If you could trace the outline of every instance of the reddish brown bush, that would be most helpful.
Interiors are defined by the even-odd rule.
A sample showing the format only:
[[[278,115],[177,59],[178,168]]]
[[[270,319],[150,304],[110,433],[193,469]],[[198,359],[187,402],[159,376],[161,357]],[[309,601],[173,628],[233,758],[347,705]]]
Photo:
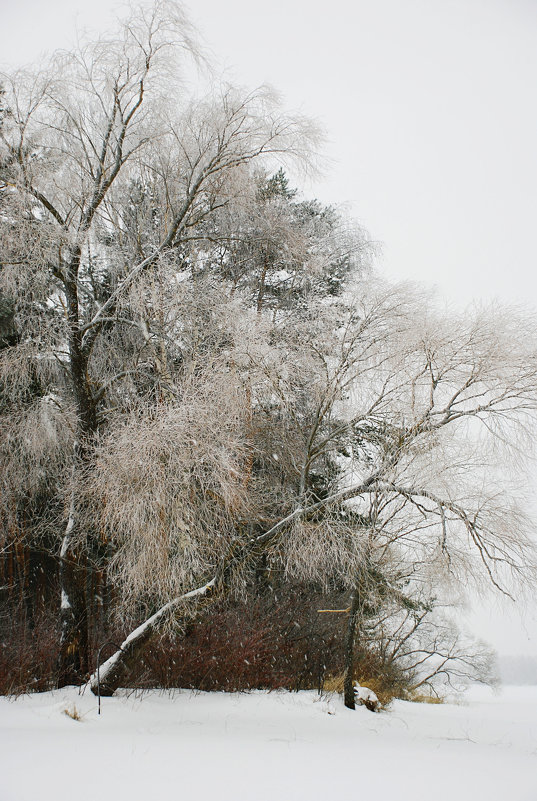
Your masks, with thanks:
[[[208,691],[243,691],[253,689],[326,689],[336,685],[343,669],[343,648],[347,615],[318,613],[320,609],[343,609],[348,603],[347,597],[336,593],[327,596],[307,585],[293,585],[275,589],[266,588],[260,593],[251,592],[246,599],[212,606],[203,617],[193,622],[186,634],[158,638],[147,651],[138,676],[132,676],[131,686],[139,688],[158,687],[179,687]],[[52,594],[47,604],[35,613],[26,601],[11,596],[3,601],[0,616],[0,694],[13,694],[50,689],[56,685],[59,637],[57,604]],[[392,676],[389,670],[372,651],[357,651],[356,679],[376,679],[375,691],[397,684],[401,677]],[[103,644],[102,661],[109,655],[108,642],[120,643],[125,633],[119,629],[105,629],[104,623],[95,620],[91,632],[91,666],[96,667],[98,650]],[[81,683],[88,677],[80,676]]]
[[[30,619],[25,602],[11,603],[3,604],[0,620],[0,694],[14,694],[51,689],[55,685],[59,632],[57,626],[56,616],[44,610],[37,617]]]
[[[321,689],[326,672],[341,668],[343,617],[319,614],[318,610],[327,604],[327,598],[306,588],[295,586],[225,606],[213,607],[208,615],[193,626],[185,637],[176,639],[164,638],[156,642],[146,655],[144,669],[137,681],[137,686],[189,687],[193,689],[235,691],[254,689]]]

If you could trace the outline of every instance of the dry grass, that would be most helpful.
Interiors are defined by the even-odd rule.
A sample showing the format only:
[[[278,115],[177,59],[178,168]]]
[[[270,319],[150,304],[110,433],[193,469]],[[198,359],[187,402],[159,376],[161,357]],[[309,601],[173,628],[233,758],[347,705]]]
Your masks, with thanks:
[[[73,720],[80,722],[82,721],[82,717],[75,704],[73,704],[70,708],[68,707],[63,710],[64,714]]]
[[[344,673],[332,675],[330,674],[325,677],[323,683],[323,692],[328,693],[335,693],[342,694],[344,686]]]
[[[408,700],[414,703],[439,704],[443,704],[445,698],[429,694],[421,694],[417,692],[411,692],[406,700]]]

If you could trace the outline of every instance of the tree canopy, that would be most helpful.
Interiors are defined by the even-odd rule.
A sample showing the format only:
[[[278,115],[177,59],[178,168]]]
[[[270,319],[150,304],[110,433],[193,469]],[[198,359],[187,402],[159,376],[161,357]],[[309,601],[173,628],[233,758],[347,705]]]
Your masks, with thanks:
[[[209,97],[197,98],[181,78],[184,61],[201,59],[194,31],[175,3],[159,2],[136,10],[113,35],[54,56],[47,68],[2,77],[0,120],[0,403],[3,545],[25,542],[57,559],[61,627],[60,682],[80,681],[92,668],[90,637],[96,593],[90,577],[104,574],[114,589],[110,621],[120,619],[135,629],[100,673],[104,689],[111,693],[138,659],[149,638],[166,624],[190,619],[212,600],[243,590],[259,565],[282,581],[300,581],[350,593],[349,652],[367,631],[392,659],[410,659],[401,642],[433,628],[431,612],[471,580],[513,594],[535,575],[535,545],[516,483],[533,438],[537,405],[537,354],[534,317],[494,307],[452,314],[420,287],[387,284],[372,269],[374,248],[365,232],[336,209],[305,198],[292,186],[289,172],[313,163],[321,140],[315,124],[282,110],[274,93],[264,87],[250,92],[218,85]]]

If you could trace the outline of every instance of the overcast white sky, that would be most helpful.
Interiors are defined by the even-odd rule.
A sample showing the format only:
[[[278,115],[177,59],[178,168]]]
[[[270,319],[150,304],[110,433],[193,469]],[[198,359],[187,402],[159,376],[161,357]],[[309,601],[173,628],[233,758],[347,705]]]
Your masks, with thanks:
[[[190,0],[186,5],[212,53],[230,78],[251,88],[268,81],[283,93],[286,106],[317,118],[327,131],[328,174],[307,191],[326,201],[351,204],[353,214],[384,247],[379,266],[392,277],[436,283],[442,295],[457,304],[494,299],[537,306],[537,0],[292,0],[256,4],[248,0]],[[0,0],[3,33],[0,60],[7,67],[33,61],[42,51],[70,46],[76,25],[107,29],[119,4],[106,0]],[[526,629],[517,622],[500,626],[496,610],[482,615],[483,633],[505,652],[537,652],[537,619],[527,616]]]
[[[327,155],[333,160],[328,176],[310,191],[334,203],[352,202],[353,213],[383,245],[382,267],[393,276],[435,282],[446,297],[464,304],[473,298],[500,298],[508,302],[537,303],[537,238],[534,231],[537,218],[537,2],[533,0],[353,0],[275,0],[264,4],[243,0],[192,0],[186,5],[215,56],[237,81],[252,87],[268,81],[283,92],[286,104],[318,118],[328,132]],[[31,60],[44,49],[70,45],[75,24],[108,27],[119,4],[105,0],[0,0],[4,32],[0,59],[11,64]]]

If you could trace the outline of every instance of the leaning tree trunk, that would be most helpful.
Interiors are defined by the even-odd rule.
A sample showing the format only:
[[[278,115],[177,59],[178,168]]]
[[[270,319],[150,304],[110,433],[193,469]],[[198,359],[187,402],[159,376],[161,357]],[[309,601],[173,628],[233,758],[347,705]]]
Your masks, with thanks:
[[[357,584],[352,591],[344,655],[344,703],[347,708],[354,710],[355,706],[354,679],[354,654],[357,623],[360,616],[361,606],[361,593],[359,584]]]
[[[192,602],[197,613],[204,602],[210,604],[228,593],[234,582],[236,574],[244,569],[253,560],[258,559],[267,547],[276,541],[292,520],[303,513],[303,509],[299,508],[281,520],[266,532],[238,546],[231,546],[229,553],[215,573],[214,577],[202,586],[175,598],[162,607],[128,636],[121,646],[90,678],[90,686],[93,694],[112,695],[120,687],[141,662],[143,653],[154,634],[183,606],[185,617],[192,617]],[[315,509],[320,505],[317,504],[310,508]]]
[[[145,621],[128,636],[117,651],[89,678],[92,693],[110,697],[121,686],[125,686],[127,678],[131,676],[142,662],[143,654],[153,637],[165,623],[182,608],[184,620],[191,619],[194,613],[199,613],[203,604],[210,605],[228,593],[238,571],[242,571],[250,561],[259,558],[264,548],[278,536],[289,518],[278,523],[269,531],[239,546],[232,546],[227,557],[216,571],[213,578],[201,586],[171,600]]]
[[[96,671],[90,678],[90,686],[93,693],[105,696],[111,696],[119,686],[125,686],[126,680],[136,669],[142,660],[142,656],[152,638],[160,628],[176,611],[179,607],[187,605],[191,599],[207,599],[212,596],[216,580],[214,579],[199,588],[174,599],[160,609],[130,634],[115,653],[101,666]]]

